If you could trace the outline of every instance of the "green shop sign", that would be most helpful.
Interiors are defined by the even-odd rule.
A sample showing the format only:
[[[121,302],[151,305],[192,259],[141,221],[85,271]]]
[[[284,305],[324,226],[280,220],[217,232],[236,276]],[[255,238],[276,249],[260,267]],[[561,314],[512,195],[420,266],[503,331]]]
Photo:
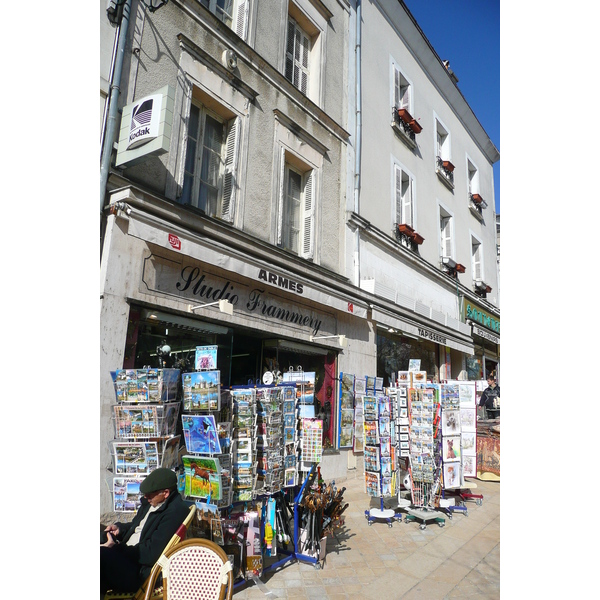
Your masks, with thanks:
[[[465,309],[465,318],[474,322],[500,335],[500,321],[489,313],[473,305],[469,302],[466,302]]]

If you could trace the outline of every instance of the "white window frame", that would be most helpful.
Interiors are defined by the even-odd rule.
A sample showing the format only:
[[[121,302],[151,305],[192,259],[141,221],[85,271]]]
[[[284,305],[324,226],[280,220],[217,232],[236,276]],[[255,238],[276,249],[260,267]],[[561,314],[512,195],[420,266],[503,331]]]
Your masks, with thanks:
[[[451,161],[451,135],[449,130],[438,116],[434,115],[434,146],[436,153],[436,160],[438,156],[444,161]],[[440,136],[444,139],[440,143]]]
[[[311,166],[304,163],[285,148],[281,148],[280,170],[280,181],[277,226],[277,245],[287,250],[295,253],[302,258],[309,260],[314,260],[315,248],[316,186],[317,173]],[[298,217],[298,244],[296,249],[285,242],[289,234],[287,230],[286,218],[289,213],[289,205],[288,188],[290,176],[290,171],[300,175],[301,181],[300,203]]]
[[[484,247],[482,241],[477,237],[472,232],[470,236],[471,242],[471,258],[472,280],[473,282],[484,281],[484,255],[483,251]]]
[[[202,183],[200,178],[204,148],[204,138],[206,118],[208,116],[223,124],[224,134],[221,149],[217,188],[217,205],[214,211],[206,211],[207,215],[231,222],[234,220],[238,185],[237,181],[239,158],[239,144],[241,129],[241,119],[238,115],[230,119],[209,109],[199,102],[193,101],[190,106],[188,117],[188,127],[192,110],[198,111],[199,121],[195,136],[186,135],[185,146],[185,158],[182,164],[183,177],[181,193],[178,199],[179,202],[200,208],[198,204],[200,189]],[[192,177],[192,183],[188,199],[183,198],[186,183],[186,179]],[[194,157],[189,156],[193,150]]]
[[[413,111],[414,99],[414,87],[412,82],[405,74],[396,62],[392,57],[391,62],[391,106],[396,109],[403,108],[407,109],[411,116],[415,116]],[[405,91],[401,93],[402,87],[406,87]]]
[[[469,198],[471,194],[480,194],[480,188],[479,171],[477,167],[467,154],[466,160],[467,166],[467,181]]]
[[[232,0],[232,9],[231,14],[226,13],[218,5],[218,0],[200,0],[201,4],[235,32],[242,39],[246,40],[248,24],[248,17],[250,0]],[[224,16],[229,17],[230,23]],[[209,6],[204,6],[206,2]]]
[[[323,106],[324,98],[324,92],[323,79],[326,66],[326,45],[328,25],[327,21],[310,0],[290,0],[288,4],[288,11],[284,15],[285,21],[282,25],[282,55],[281,73],[298,89],[319,106]],[[306,65],[296,62],[296,66],[300,72],[305,74],[304,80],[294,81],[293,77],[289,77],[289,61],[290,55],[288,46],[290,42],[291,24],[295,33],[308,40],[307,57]]]
[[[440,259],[447,258],[454,259],[454,215],[443,205],[439,202],[438,207],[438,225],[439,253]]]
[[[393,206],[393,217],[395,225],[402,224],[406,224],[416,230],[416,213],[415,209],[416,185],[414,176],[402,165],[396,161],[392,161],[392,198],[394,199]]]

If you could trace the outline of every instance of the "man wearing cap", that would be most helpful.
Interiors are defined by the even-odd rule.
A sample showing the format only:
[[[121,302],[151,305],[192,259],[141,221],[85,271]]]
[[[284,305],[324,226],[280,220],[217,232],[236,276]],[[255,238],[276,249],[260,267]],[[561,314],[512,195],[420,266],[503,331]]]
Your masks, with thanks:
[[[116,523],[101,530],[101,542],[105,539],[100,548],[100,597],[102,598],[107,590],[123,592],[136,592],[149,575],[153,566],[168,542],[189,513],[189,505],[184,502],[177,490],[177,476],[171,469],[159,468],[150,473],[140,484],[141,505],[131,523]]]

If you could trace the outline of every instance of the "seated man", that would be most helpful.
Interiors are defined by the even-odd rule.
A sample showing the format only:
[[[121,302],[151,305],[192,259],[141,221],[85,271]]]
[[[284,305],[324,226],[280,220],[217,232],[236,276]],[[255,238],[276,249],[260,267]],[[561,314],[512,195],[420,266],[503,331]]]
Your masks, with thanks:
[[[106,542],[100,545],[100,597],[102,598],[107,590],[123,592],[136,592],[150,574],[153,566],[168,542],[189,513],[189,505],[184,502],[177,490],[177,475],[171,469],[159,468],[150,473],[140,484],[141,505],[131,523],[116,523],[101,530],[101,539],[106,536]]]

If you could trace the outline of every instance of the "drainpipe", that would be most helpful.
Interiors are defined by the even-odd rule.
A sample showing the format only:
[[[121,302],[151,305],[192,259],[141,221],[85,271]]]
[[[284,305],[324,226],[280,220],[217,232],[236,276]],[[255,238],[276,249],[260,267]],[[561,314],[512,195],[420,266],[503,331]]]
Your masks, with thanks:
[[[120,86],[129,21],[131,9],[131,0],[125,0],[121,21],[119,28],[116,58],[113,75],[111,81],[108,116],[106,123],[106,128],[103,147],[101,154],[100,185],[100,213],[102,216],[102,211],[104,207],[105,197],[113,144],[117,128],[118,103],[120,91]]]
[[[362,127],[361,95],[361,0],[356,0],[356,40],[355,53],[356,87],[355,91],[356,109],[356,121],[355,126],[356,136],[355,159],[354,206],[354,212],[358,215],[360,206],[359,202],[360,186],[361,164],[361,147],[362,143],[361,139]],[[360,288],[360,232],[357,227],[355,238],[355,252],[354,256],[355,264],[355,285]]]

